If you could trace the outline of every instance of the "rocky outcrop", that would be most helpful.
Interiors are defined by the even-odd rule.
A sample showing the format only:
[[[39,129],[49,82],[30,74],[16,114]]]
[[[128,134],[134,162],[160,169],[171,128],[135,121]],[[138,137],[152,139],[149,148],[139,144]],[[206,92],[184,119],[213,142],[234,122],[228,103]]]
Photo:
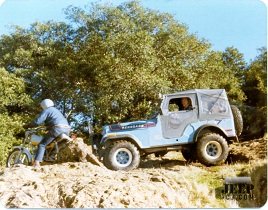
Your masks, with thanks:
[[[99,166],[104,167],[103,165],[98,159],[95,155],[93,155],[91,146],[89,146],[86,144],[84,142],[82,138],[75,138],[74,140],[66,145],[62,145],[58,155],[57,161],[58,163],[71,162],[89,162],[95,165]]]
[[[90,147],[83,143],[83,139],[77,139],[62,150],[59,156],[59,163],[51,165],[44,165],[39,169],[35,169],[30,166],[18,165],[12,168],[5,168],[0,175],[0,201],[6,208],[197,208],[211,207],[222,208],[238,207],[238,201],[220,200],[215,194],[215,188],[224,186],[222,184],[224,177],[236,175],[235,169],[240,168],[241,170],[241,165],[227,165],[212,167],[206,167],[200,164],[196,163],[189,165],[182,158],[179,152],[169,153],[163,158],[149,157],[141,163],[140,168],[130,171],[113,171],[106,169],[92,153]],[[267,195],[262,196],[266,188],[262,187],[267,185],[267,178],[266,165],[254,168],[251,172],[253,182],[256,187],[256,206],[260,206],[266,199]],[[243,168],[247,169],[250,164],[245,164]]]
[[[39,171],[29,166],[20,165],[17,167],[5,169],[0,178],[0,200],[2,204],[9,208],[122,208],[126,207],[131,208],[159,208],[218,207],[236,207],[236,204],[219,204],[216,199],[213,191],[206,186],[193,181],[189,181],[185,176],[186,173],[198,174],[203,170],[196,167],[182,166],[179,170],[169,171],[165,169],[137,169],[130,172],[116,171],[112,171],[92,164],[88,162],[83,163],[75,162],[42,166]]]

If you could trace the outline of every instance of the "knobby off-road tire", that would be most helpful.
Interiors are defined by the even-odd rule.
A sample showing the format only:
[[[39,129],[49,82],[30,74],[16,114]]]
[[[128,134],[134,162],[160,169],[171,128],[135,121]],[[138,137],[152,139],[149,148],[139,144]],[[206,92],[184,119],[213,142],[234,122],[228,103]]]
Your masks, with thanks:
[[[240,111],[235,105],[231,105],[231,109],[233,114],[234,122],[236,131],[236,135],[239,136],[240,136],[243,130],[243,120],[242,115]]]
[[[20,151],[20,149],[13,149],[15,150],[11,151],[7,159],[6,163],[6,167],[12,167],[17,164],[22,164],[27,166],[32,164],[31,163],[26,153]]]
[[[208,133],[210,134],[206,134],[199,139],[198,138],[197,144],[197,148],[196,152],[198,161],[203,164],[207,166],[216,165],[218,165],[224,162],[227,158],[229,151],[228,144],[224,137],[218,134],[214,133]]]
[[[140,162],[140,155],[139,151],[136,146],[131,143],[127,141],[117,141],[108,145],[104,152],[104,165],[108,168],[112,170],[123,170],[127,171],[138,167]]]

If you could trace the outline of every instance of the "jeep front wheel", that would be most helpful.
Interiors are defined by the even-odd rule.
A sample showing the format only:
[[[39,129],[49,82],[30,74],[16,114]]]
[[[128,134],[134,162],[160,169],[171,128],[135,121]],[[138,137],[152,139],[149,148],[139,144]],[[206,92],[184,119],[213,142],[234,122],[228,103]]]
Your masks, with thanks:
[[[197,157],[199,161],[200,162],[205,165],[208,166],[214,165],[218,165],[224,162],[227,158],[229,151],[227,141],[223,137],[218,134],[214,133],[210,133],[203,136],[199,139],[198,138],[197,147]]]
[[[117,141],[108,145],[104,153],[104,165],[108,168],[114,170],[130,170],[138,167],[138,166],[140,162],[140,155],[138,150],[136,146],[131,143],[127,141]]]

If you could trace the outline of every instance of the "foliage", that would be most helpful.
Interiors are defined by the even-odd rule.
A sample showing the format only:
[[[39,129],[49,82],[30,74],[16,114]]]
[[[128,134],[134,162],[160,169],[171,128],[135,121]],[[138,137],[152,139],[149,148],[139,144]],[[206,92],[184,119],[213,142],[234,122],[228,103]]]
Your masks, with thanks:
[[[22,125],[24,121],[27,116],[21,112],[31,101],[28,95],[25,94],[25,88],[23,80],[17,77],[12,73],[8,73],[4,68],[0,68],[0,76],[1,74],[0,81],[0,147],[1,151],[0,156],[0,165],[3,165],[6,159],[8,151],[9,151],[14,143],[18,143],[16,136],[18,134],[22,131]]]
[[[245,75],[245,82],[243,86],[243,90],[245,93],[247,98],[246,102],[246,106],[244,108],[244,115],[246,131],[247,134],[257,136],[257,137],[262,136],[267,132],[267,49],[262,47],[259,51],[260,53],[252,63],[249,66]]]
[[[245,76],[244,76],[246,69],[247,66],[242,53],[239,52],[238,49],[237,49],[233,47],[227,47],[223,53],[222,54],[224,65],[227,67],[235,74],[236,78],[238,78],[240,85],[244,84],[245,80]]]
[[[226,88],[232,98],[239,101],[243,100],[243,94],[239,88],[239,83],[233,72],[223,62],[221,53],[211,51],[209,42],[199,39],[194,35],[189,33],[186,26],[175,20],[171,15],[154,11],[141,7],[135,0],[121,5],[117,7],[94,4],[87,11],[74,7],[70,7],[65,11],[72,24],[50,22],[44,23],[35,23],[28,29],[17,28],[15,32],[9,36],[2,37],[0,44],[2,49],[0,63],[10,71],[18,74],[26,81],[29,94],[37,101],[43,98],[48,97],[54,100],[68,117],[70,121],[79,120],[83,124],[82,118],[93,120],[99,127],[106,123],[145,118],[149,116],[158,106],[158,94],[181,90],[196,88]]]
[[[259,107],[267,106],[267,48],[263,48],[259,50],[260,53],[256,58],[250,65],[245,75],[245,83],[243,87],[243,89],[246,95],[247,95],[247,99],[246,103],[250,106]]]

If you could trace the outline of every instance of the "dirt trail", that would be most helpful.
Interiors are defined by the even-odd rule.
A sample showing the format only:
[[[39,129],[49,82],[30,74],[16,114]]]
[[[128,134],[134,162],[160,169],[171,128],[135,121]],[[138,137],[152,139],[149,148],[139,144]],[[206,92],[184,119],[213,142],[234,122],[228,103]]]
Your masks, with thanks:
[[[217,182],[216,185],[222,186],[223,177],[230,174],[235,175],[235,169],[249,168],[247,164],[243,165],[209,167],[205,167],[197,163],[189,165],[181,158],[181,154],[177,152],[169,153],[163,158],[150,157],[142,162],[140,168],[128,172],[120,171],[112,171],[105,168],[91,153],[90,147],[86,145],[79,139],[74,145],[67,147],[61,157],[61,161],[64,162],[64,157],[69,157],[70,162],[51,165],[44,165],[38,171],[29,166],[24,166],[20,165],[10,169],[6,168],[0,175],[0,202],[5,206],[9,208],[120,208],[167,208],[224,207],[222,208],[238,207],[239,203],[235,201],[224,200],[217,198],[213,178]]]
[[[188,180],[186,176],[185,169],[188,173],[197,174],[202,173],[202,169],[192,166],[182,166],[178,169],[173,170],[159,169],[139,169],[128,172],[111,171],[94,165],[90,163],[62,163],[64,164],[42,166],[41,170],[37,171],[29,167],[21,166],[10,169],[6,169],[0,180],[0,198],[2,203],[10,208],[35,208],[39,207],[66,208],[105,208],[126,207],[130,208],[151,207],[159,208],[170,207],[178,208],[185,207],[217,207],[217,202],[214,193],[205,186]],[[236,205],[223,204],[229,207],[236,207]]]
[[[232,163],[239,162],[246,162],[254,160],[265,159],[267,158],[267,136],[265,136],[265,137],[248,141],[241,142],[232,144],[230,146],[230,150],[228,160],[230,162],[234,162]]]

